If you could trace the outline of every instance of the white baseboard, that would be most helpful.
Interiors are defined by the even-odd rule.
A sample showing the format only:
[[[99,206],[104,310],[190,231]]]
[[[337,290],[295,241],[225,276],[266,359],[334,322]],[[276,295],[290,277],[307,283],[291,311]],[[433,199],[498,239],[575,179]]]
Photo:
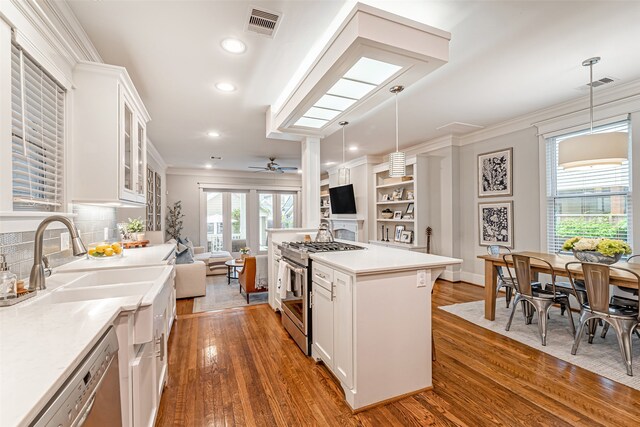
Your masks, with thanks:
[[[460,280],[466,282],[474,284],[480,286],[484,287],[484,275],[475,273],[462,271],[460,274]]]

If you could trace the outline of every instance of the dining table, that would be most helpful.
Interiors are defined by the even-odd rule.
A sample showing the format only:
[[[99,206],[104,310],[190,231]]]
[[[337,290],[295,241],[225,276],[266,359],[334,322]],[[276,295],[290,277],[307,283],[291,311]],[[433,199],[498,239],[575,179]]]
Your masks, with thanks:
[[[505,263],[504,254],[496,255],[487,254],[477,256],[485,261],[485,318],[489,320],[495,320],[495,316],[498,273],[496,267],[512,267],[513,263],[508,255]],[[573,255],[555,254],[526,251],[512,253],[533,257],[531,260],[531,269],[535,275],[541,273],[546,274],[550,274],[554,273],[558,276],[565,277],[567,276],[565,265],[570,262],[579,262]],[[634,289],[639,289],[637,280],[635,276],[623,271],[612,269],[610,273],[610,283],[611,285]],[[640,275],[640,263],[630,263],[623,261],[619,261],[612,266],[630,270]],[[579,264],[575,264],[570,267],[571,273],[574,278],[583,278]],[[551,270],[547,264],[534,258],[538,258],[548,262],[551,266]]]

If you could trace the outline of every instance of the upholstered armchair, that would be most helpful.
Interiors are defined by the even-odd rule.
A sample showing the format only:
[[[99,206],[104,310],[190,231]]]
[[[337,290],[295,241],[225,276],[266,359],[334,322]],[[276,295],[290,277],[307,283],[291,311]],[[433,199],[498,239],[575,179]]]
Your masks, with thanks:
[[[250,294],[255,293],[267,292],[268,289],[266,277],[267,265],[267,255],[260,255],[256,257],[245,257],[244,265],[238,276],[240,292],[244,291],[246,295],[247,303],[248,305],[250,301]]]

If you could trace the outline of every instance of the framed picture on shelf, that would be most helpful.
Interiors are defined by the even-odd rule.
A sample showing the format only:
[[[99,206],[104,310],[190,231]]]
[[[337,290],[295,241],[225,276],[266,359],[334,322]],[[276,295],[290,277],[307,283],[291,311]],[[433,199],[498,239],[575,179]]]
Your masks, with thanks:
[[[402,219],[402,211],[394,211],[393,219]]]
[[[403,243],[412,243],[413,239],[413,231],[409,230],[405,230],[401,232],[400,238],[400,242]]]
[[[503,202],[479,203],[479,244],[482,246],[496,245],[506,246],[513,249],[513,201]]]
[[[394,200],[401,200],[404,194],[404,188],[398,188],[393,191],[392,198]]]
[[[389,198],[389,194],[383,194],[382,197],[382,201],[389,201],[390,197]]]
[[[396,241],[400,241],[401,237],[401,235],[404,231],[405,230],[405,226],[403,225],[396,225],[395,228],[395,233],[394,240]]]
[[[409,203],[407,206],[405,214],[405,218],[407,215],[411,215],[412,216],[414,212],[414,203]]]
[[[409,200],[413,200],[414,198],[414,191],[412,190],[408,190],[407,192],[406,199]]]
[[[478,197],[489,197],[512,196],[513,192],[512,183],[512,148],[508,148],[503,150],[478,155]]]

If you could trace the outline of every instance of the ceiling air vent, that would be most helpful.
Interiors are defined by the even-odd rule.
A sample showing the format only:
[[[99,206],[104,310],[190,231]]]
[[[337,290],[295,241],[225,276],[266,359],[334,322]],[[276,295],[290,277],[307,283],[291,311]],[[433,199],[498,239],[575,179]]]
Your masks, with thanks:
[[[615,80],[614,79],[607,77],[605,77],[595,81],[591,84],[590,83],[585,86],[589,87],[591,85],[595,88],[612,82]]]
[[[250,7],[248,20],[246,30],[252,32],[272,38],[277,30],[282,14],[277,12],[270,11],[254,7]]]

